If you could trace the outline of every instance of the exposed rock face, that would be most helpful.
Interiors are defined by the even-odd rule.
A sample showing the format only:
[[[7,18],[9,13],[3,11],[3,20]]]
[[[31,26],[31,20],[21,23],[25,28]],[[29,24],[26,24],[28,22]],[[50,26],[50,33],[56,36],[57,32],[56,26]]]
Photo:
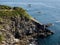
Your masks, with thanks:
[[[48,36],[52,34],[52,32],[48,30],[43,30],[42,26],[38,24],[38,23],[31,19],[29,19],[25,17],[20,15],[15,15],[17,16],[9,16],[11,17],[6,16],[0,17],[1,18],[0,23],[0,35],[4,35],[2,36],[3,38],[2,42],[1,40],[1,45],[29,45],[31,39],[32,40],[35,38],[39,37],[43,38]],[[23,12],[22,11],[22,13],[23,13]],[[1,37],[1,39],[2,39],[2,38]]]

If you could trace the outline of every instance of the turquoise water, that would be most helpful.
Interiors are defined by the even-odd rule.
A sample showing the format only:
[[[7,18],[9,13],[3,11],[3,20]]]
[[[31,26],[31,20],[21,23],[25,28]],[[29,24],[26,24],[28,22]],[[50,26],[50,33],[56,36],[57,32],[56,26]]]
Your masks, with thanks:
[[[39,21],[44,24],[51,23],[55,25],[49,27],[48,29],[49,29],[54,32],[54,35],[51,36],[44,39],[40,39],[39,37],[38,41],[39,45],[60,45],[60,0],[0,0],[0,4],[4,5],[2,4],[6,5],[13,6],[20,6],[27,10],[28,13]],[[31,4],[31,7],[28,6],[28,4]],[[39,12],[41,13],[38,13]]]

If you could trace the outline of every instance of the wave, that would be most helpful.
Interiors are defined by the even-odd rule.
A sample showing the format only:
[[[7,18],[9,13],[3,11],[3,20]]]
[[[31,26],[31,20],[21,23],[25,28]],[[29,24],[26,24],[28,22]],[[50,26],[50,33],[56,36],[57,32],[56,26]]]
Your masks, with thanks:
[[[32,3],[28,2],[29,3],[23,2],[2,2],[2,4],[16,4],[27,5],[29,4],[34,5],[41,5],[47,7],[56,9],[60,9],[60,8],[54,7],[56,6],[51,6],[47,4],[41,2],[37,3],[31,2]],[[1,1],[0,3],[1,5]]]
[[[56,21],[54,22],[60,22],[60,20]]]

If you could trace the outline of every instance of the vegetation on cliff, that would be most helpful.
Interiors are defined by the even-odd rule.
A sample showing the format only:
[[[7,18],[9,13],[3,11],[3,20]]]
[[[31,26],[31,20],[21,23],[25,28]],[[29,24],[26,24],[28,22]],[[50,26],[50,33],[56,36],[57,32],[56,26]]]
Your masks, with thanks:
[[[19,7],[11,7],[3,5],[0,5],[0,16],[5,17],[3,16],[8,16],[8,17],[20,15],[20,16],[24,16],[28,18],[32,18],[31,17],[23,8]],[[22,14],[22,12],[23,12],[23,13]]]

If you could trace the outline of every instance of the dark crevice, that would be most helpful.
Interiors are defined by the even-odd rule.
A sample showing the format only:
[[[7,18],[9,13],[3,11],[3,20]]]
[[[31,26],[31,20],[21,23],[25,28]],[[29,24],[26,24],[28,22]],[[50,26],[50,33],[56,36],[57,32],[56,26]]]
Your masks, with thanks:
[[[19,32],[15,32],[15,36],[14,34],[15,38],[19,39],[21,36],[20,37]]]

